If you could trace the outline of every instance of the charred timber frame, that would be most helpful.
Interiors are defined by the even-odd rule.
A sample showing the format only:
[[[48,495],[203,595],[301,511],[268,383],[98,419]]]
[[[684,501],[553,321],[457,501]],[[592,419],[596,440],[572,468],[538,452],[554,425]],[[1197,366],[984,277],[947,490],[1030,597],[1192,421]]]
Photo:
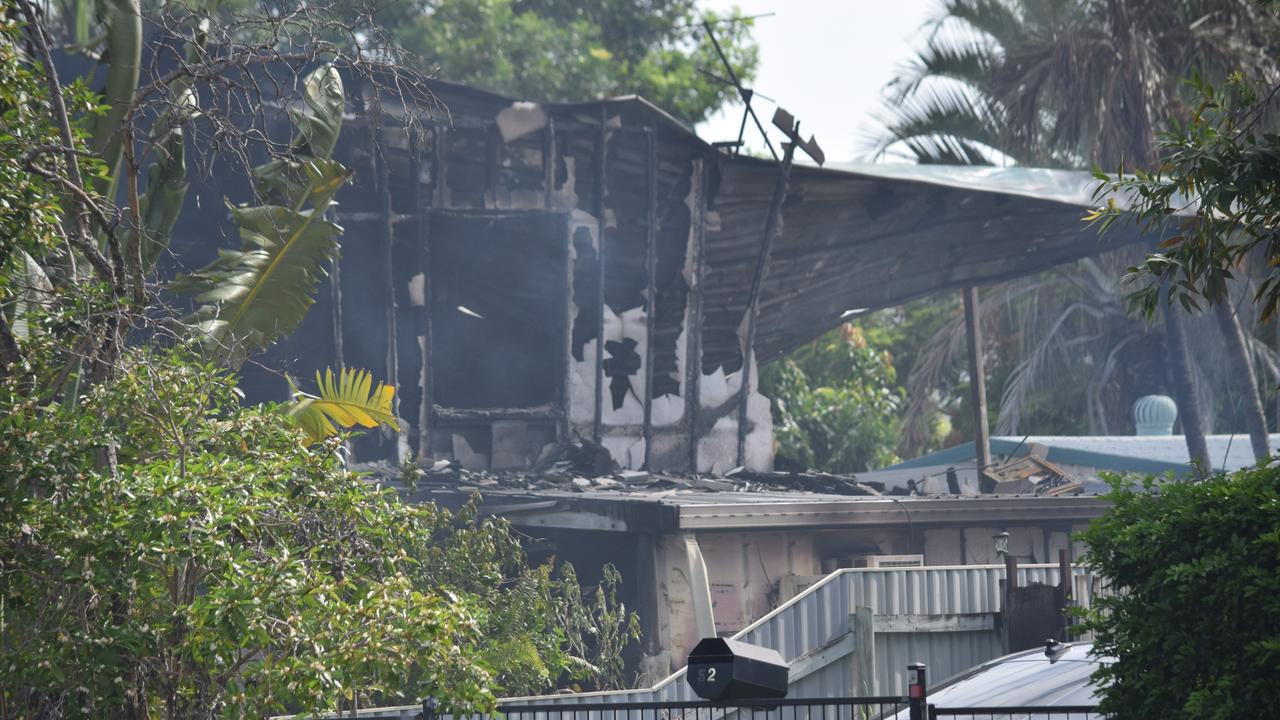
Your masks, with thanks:
[[[753,353],[759,309],[759,301],[764,281],[767,277],[772,245],[777,235],[784,201],[788,192],[790,172],[797,143],[793,141],[786,144],[768,214],[761,248],[754,271],[745,314],[746,326],[738,401],[738,428],[737,465],[744,465],[748,415],[748,405],[751,392],[750,383]]]
[[[421,304],[417,309],[418,334],[420,347],[420,362],[419,381],[421,393],[418,411],[418,458],[425,458],[431,455],[431,384],[433,374],[430,367],[431,349],[431,322],[428,284],[432,281],[427,271],[430,264],[429,221],[432,193],[424,190],[422,179],[422,149],[418,133],[409,131],[410,173],[413,182],[417,223],[418,265],[423,278]],[[441,129],[436,125],[432,130],[432,139],[437,145]],[[430,182],[434,184],[439,167],[437,162],[430,176]]]
[[[974,285],[963,289],[963,298],[969,370],[971,381],[971,396],[973,405],[975,432],[974,446],[979,478],[991,466],[989,425],[986,393],[979,291]]]
[[[342,296],[341,279],[341,246],[331,263],[330,276],[330,289],[332,308],[332,329],[334,348],[334,360],[339,373],[345,368],[343,330]],[[336,213],[331,212],[326,214],[333,220]]]
[[[599,120],[599,133],[597,143],[596,171],[597,244],[596,255],[598,266],[597,299],[598,309],[596,335],[593,440],[599,444],[602,435],[603,415],[605,297],[606,265],[606,226],[605,211],[607,136],[607,107],[602,103]]]
[[[394,269],[394,232],[395,220],[390,183],[390,172],[383,143],[383,113],[378,106],[373,114],[375,118],[369,125],[371,137],[371,169],[380,203],[380,232],[384,255],[384,272],[387,345],[386,362],[386,375],[394,387],[399,385],[398,361],[397,308]],[[395,434],[390,455],[397,465],[405,460],[400,456],[400,430]],[[400,418],[400,393],[393,394],[393,416]]]
[[[685,377],[685,419],[687,426],[689,445],[689,471],[697,473],[699,458],[698,446],[699,438],[697,430],[700,407],[700,395],[702,374],[702,338],[705,262],[705,237],[708,196],[708,160],[695,161],[691,182],[694,195],[693,212],[691,219],[693,226],[692,269],[687,306]]]
[[[568,443],[572,435],[572,398],[571,381],[573,357],[572,353],[573,335],[572,330],[573,304],[573,286],[574,272],[573,241],[570,229],[569,213],[560,213],[562,234],[565,241],[565,282],[563,290],[563,304],[565,319],[562,354],[561,407],[557,425],[560,443]],[[554,138],[550,143],[553,154],[555,149]],[[549,184],[547,189],[548,197],[552,191]],[[554,129],[549,126],[549,132],[554,133]]]
[[[551,210],[553,205],[554,184],[557,160],[556,155],[557,151],[554,118],[549,117],[546,126],[543,131],[542,161],[543,165],[542,169],[544,185],[544,209]]]
[[[655,351],[656,293],[656,256],[657,190],[656,143],[655,132],[652,127],[645,127],[646,157],[646,204],[647,208],[645,261],[646,273],[646,346],[644,371],[643,436],[644,444],[644,469],[649,469],[652,450],[652,412]]]

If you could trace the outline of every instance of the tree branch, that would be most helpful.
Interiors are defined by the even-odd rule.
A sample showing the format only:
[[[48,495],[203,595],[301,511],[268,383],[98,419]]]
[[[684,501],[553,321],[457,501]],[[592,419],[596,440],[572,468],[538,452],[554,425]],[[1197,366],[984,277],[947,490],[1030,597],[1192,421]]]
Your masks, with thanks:
[[[26,165],[28,170],[60,184],[71,194],[77,204],[86,207],[103,228],[109,238],[114,236],[114,223],[110,221],[84,189],[82,185],[31,162]],[[68,238],[76,248],[82,252],[102,277],[115,288],[116,284],[116,274],[105,256],[103,256],[94,243],[86,225],[84,235],[68,235]],[[77,217],[83,222],[83,215],[77,211]]]
[[[52,118],[58,130],[70,183],[80,190],[78,196],[84,196],[83,181],[78,164],[77,153],[73,150],[75,142],[61,87],[51,53],[49,41],[37,9],[30,0],[17,0],[22,12],[28,22],[28,33],[40,56],[50,100]],[[76,221],[80,245],[91,244],[91,234],[87,223],[79,208],[81,201],[79,197],[72,197],[72,214]]]
[[[0,377],[7,375],[10,367],[15,367],[21,362],[21,352],[8,322],[3,313],[0,313]]]

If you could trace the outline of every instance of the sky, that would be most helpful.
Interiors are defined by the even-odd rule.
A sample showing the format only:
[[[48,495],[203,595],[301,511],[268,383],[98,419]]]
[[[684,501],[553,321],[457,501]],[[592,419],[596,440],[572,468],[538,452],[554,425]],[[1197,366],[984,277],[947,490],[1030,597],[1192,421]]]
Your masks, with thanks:
[[[723,13],[736,5],[747,15],[775,13],[756,20],[753,32],[761,53],[753,89],[775,100],[799,120],[802,136],[814,135],[830,162],[871,161],[873,152],[868,135],[876,135],[882,126],[874,118],[883,109],[883,88],[913,56],[913,49],[923,42],[922,26],[939,12],[939,0],[703,0],[703,6]],[[742,104],[733,104],[697,127],[699,135],[709,141],[736,139],[742,116]],[[767,127],[776,104],[757,97],[752,107]],[[748,146],[759,152],[766,152],[757,132],[749,125]]]

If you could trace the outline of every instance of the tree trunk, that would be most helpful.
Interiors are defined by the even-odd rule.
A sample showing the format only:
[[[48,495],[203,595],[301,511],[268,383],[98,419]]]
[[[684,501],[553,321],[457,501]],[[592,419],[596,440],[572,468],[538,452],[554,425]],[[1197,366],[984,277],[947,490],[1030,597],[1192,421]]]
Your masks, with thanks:
[[[1230,364],[1243,404],[1244,413],[1254,455],[1256,460],[1262,461],[1270,456],[1267,426],[1253,366],[1240,322],[1228,297],[1214,304],[1214,311],[1226,344]]]
[[[1166,284],[1163,293],[1165,297],[1163,311],[1165,326],[1165,340],[1179,413],[1190,459],[1198,475],[1207,474],[1212,468],[1206,445],[1203,420],[1199,408],[1180,309],[1172,301]]]

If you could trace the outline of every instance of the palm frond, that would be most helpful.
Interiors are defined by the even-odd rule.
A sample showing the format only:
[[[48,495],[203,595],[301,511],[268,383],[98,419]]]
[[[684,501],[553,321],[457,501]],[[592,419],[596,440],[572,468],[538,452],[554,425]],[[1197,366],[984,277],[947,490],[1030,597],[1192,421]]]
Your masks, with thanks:
[[[394,386],[379,382],[376,388],[372,387],[372,375],[368,371],[344,368],[336,378],[332,369],[326,369],[324,377],[317,370],[316,379],[320,396],[311,396],[294,389],[294,400],[286,410],[291,420],[306,433],[311,442],[319,442],[337,433],[339,428],[348,429],[356,427],[374,428],[384,425],[398,431],[398,425],[393,410]]]
[[[986,150],[997,146],[998,139],[990,120],[991,111],[972,98],[969,91],[952,83],[943,83],[928,88],[928,92],[917,90],[916,94],[901,103],[893,110],[891,119],[885,123],[887,133],[877,141],[880,153],[899,143],[904,145],[922,162],[953,164],[990,164]]]
[[[979,87],[990,73],[993,55],[991,46],[979,41],[935,36],[929,40],[924,49],[903,69],[902,73],[888,84],[887,88],[891,102],[900,102],[914,94],[925,81],[934,78],[945,78],[974,87]]]
[[[1018,10],[1018,3],[1005,0],[947,0],[943,5],[943,16],[961,21],[970,28],[986,35],[1002,45],[1008,45],[1019,41],[1025,37],[1027,27]]]

